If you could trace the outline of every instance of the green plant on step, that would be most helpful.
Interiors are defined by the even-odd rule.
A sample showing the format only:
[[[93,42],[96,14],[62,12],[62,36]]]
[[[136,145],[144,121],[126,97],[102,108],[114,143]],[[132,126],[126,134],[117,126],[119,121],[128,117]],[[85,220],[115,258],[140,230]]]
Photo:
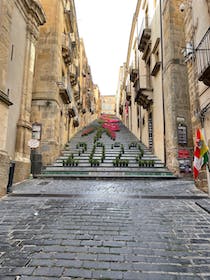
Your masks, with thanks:
[[[137,142],[131,142],[128,147],[130,148],[128,149],[135,148],[137,147]]]
[[[99,147],[104,147],[104,144],[101,142],[96,142],[96,146]]]
[[[149,167],[154,167],[154,160],[149,160],[148,163]]]
[[[120,159],[118,156],[115,158],[116,164],[118,166]]]
[[[114,145],[114,147],[120,147],[121,146],[120,142],[115,142]]]
[[[139,160],[138,163],[139,167],[143,167],[143,160]]]

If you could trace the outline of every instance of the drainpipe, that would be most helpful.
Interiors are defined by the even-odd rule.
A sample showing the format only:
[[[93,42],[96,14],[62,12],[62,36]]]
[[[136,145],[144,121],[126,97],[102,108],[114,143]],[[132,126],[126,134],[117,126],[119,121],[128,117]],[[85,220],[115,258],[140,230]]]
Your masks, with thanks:
[[[162,82],[161,80],[162,86],[162,100],[163,118],[163,126],[164,144],[164,163],[166,166],[166,147],[165,130],[166,130],[165,127],[165,108],[164,91],[164,84],[163,61],[163,30],[162,13],[162,0],[160,0],[160,32],[161,50],[161,61],[162,59],[161,66],[161,76]]]

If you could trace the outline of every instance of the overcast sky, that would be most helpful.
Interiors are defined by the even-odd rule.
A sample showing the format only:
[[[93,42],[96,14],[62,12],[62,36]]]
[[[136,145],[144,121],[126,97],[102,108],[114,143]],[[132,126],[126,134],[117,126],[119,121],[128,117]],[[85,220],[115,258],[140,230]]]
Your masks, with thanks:
[[[132,21],[136,6],[138,0],[75,0],[76,9],[79,32],[80,37],[82,37],[85,45],[86,53],[91,70],[94,83],[98,85],[102,95],[114,95],[117,89],[119,68],[126,60],[128,44]]]

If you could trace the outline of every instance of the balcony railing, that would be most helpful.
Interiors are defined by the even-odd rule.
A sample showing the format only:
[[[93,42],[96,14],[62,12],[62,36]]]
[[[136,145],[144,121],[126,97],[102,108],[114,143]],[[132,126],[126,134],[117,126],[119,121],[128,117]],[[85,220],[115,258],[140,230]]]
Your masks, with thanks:
[[[74,33],[70,33],[71,43],[73,47],[76,45],[76,41],[75,34]]]
[[[80,98],[80,85],[79,87],[78,83],[74,86],[73,87],[74,98],[77,102]]]
[[[135,82],[136,79],[138,75],[138,69],[136,68],[131,68],[130,71],[130,81]]]
[[[71,57],[72,51],[71,47],[70,38],[68,34],[62,34],[62,53],[64,60],[65,63],[69,65],[71,62]]]
[[[126,87],[126,96],[129,97],[131,96],[131,87],[132,86],[128,85]]]
[[[76,68],[75,64],[72,63],[69,67],[70,79],[71,84],[72,86],[76,85],[77,81],[78,73],[77,66]]]
[[[145,16],[142,22],[139,33],[138,40],[138,49],[142,52],[144,52],[149,41],[151,36],[150,19],[149,17]]]
[[[201,41],[196,49],[196,53],[198,72],[198,77],[199,81],[203,81],[204,84],[208,86],[210,86],[210,27],[205,34]]]
[[[58,88],[59,88],[59,92],[64,103],[67,104],[71,103],[72,99],[71,90],[69,86],[68,85],[64,85],[66,84],[62,81],[61,82],[57,82]]]

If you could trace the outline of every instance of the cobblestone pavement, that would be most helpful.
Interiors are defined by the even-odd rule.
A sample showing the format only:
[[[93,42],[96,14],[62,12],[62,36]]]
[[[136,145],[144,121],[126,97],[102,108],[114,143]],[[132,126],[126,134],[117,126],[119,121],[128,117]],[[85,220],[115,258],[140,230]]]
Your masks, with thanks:
[[[60,279],[64,280],[77,279],[88,279],[165,280],[178,279],[182,280],[201,279],[205,280],[210,279],[210,217],[208,211],[209,201],[206,194],[202,193],[195,188],[192,182],[183,180],[159,181],[122,181],[100,181],[78,180],[71,181],[51,180],[42,181],[37,179],[25,182],[16,186],[12,194],[1,199],[0,204],[0,280],[27,280]]]

